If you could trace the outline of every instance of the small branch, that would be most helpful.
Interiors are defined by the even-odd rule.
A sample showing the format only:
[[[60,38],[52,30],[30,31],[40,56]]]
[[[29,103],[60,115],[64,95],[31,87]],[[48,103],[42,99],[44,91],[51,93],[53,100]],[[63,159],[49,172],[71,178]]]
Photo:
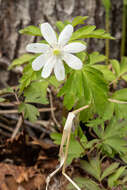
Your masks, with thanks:
[[[121,101],[114,99],[109,99],[111,98],[107,99],[111,102],[119,104],[127,104],[127,102],[123,101]]]
[[[11,139],[14,139],[15,137],[18,133],[23,121],[22,116],[20,116],[15,129],[11,137]]]
[[[13,132],[13,129],[2,123],[0,123],[0,127],[5,129],[11,132]]]
[[[7,107],[12,107],[18,105],[20,104],[17,102],[11,102],[13,103],[7,102],[2,102],[1,101],[0,106]]]
[[[10,114],[19,113],[18,110],[0,110],[0,114]],[[40,112],[49,112],[56,109],[57,108],[41,108],[37,110]]]
[[[53,100],[51,92],[51,91],[48,87],[49,97],[50,101],[51,111],[52,118],[54,122],[57,126],[60,130],[61,128],[61,126],[57,120],[55,116],[54,110],[53,107]]]
[[[10,133],[6,132],[4,132],[4,131],[0,129],[0,134],[4,135],[2,136],[10,137],[12,135]]]

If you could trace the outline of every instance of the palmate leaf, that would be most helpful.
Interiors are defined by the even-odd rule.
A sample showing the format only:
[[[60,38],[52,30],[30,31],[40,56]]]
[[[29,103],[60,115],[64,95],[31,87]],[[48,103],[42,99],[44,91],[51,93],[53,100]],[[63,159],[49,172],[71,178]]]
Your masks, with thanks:
[[[115,162],[110,165],[110,166],[105,169],[101,177],[101,181],[102,180],[106,177],[110,175],[115,172],[119,165],[119,163]]]
[[[42,35],[40,30],[41,29],[36,26],[31,25],[25,28],[20,30],[19,33],[21,34],[25,34],[35,36],[42,36]]]
[[[102,54],[99,54],[99,52],[91,52],[93,53],[89,54],[89,64],[93,65],[93,64],[105,61],[106,58],[107,57]]]
[[[34,122],[37,120],[37,116],[39,116],[39,114],[38,109],[34,106],[30,104],[22,103],[21,103],[18,108],[19,113],[23,112],[24,113],[24,117],[25,119],[29,119],[29,121]]]
[[[89,25],[85,26],[75,31],[72,35],[70,40],[72,41],[73,40],[82,39],[86,37],[83,37],[89,34],[93,31],[95,30],[96,26],[92,25]]]
[[[74,180],[82,190],[105,190],[104,188],[102,189],[103,188],[100,189],[99,185],[94,181],[88,178],[80,177],[75,177]],[[67,187],[68,190],[73,190],[74,188],[70,183]]]
[[[23,76],[21,77],[19,83],[20,83],[19,86],[20,91],[19,89],[20,94],[23,92],[24,88],[28,87],[32,80],[33,81],[37,79],[37,74],[38,72],[33,71],[31,64],[30,62],[29,64],[27,64],[24,68],[23,72]]]
[[[114,73],[110,70],[109,71],[108,65],[102,65],[96,64],[98,65],[93,65],[93,67],[99,70],[103,73],[105,80],[110,81],[110,82],[116,79],[116,77]]]
[[[127,121],[118,122],[115,117],[111,120],[111,121],[108,126],[106,126],[104,130],[101,126],[101,128],[97,127],[99,126],[93,127],[93,129],[95,133],[99,138],[102,142],[101,146],[100,147],[111,156],[113,156],[115,154],[125,154],[127,151],[127,143],[125,139],[127,132]]]
[[[31,83],[29,87],[28,85],[28,87],[24,89],[24,95],[26,98],[25,97],[25,102],[31,102],[35,103],[48,104],[47,96],[46,98],[47,92],[48,82],[42,79],[41,81],[36,81]]]
[[[32,60],[38,56],[36,55],[29,54],[26,54],[22,55],[22,56],[18,58],[13,60],[12,64],[10,65],[8,69],[10,70],[11,69],[17,66],[20,66]]]
[[[101,163],[98,157],[94,158],[91,158],[89,162],[84,160],[81,160],[80,162],[82,170],[83,169],[86,171],[96,179],[99,181],[101,181]]]
[[[79,24],[84,24],[84,21],[89,17],[87,16],[78,16],[74,18],[72,22],[73,27],[77,26]]]
[[[121,166],[121,167],[117,169],[117,171],[108,178],[108,186],[111,188],[117,186],[117,182],[121,175],[122,175],[126,168],[126,166]]]
[[[127,112],[127,104],[122,104],[114,103],[114,111],[117,118],[117,119],[121,119],[126,118]],[[123,89],[117,90],[114,94],[113,93],[111,98],[114,99],[127,102],[127,88],[125,88]]]
[[[74,18],[72,22],[73,23],[71,23],[67,21],[61,22],[63,21],[57,21],[56,24],[57,29],[58,27],[59,32],[61,32],[67,24],[72,24],[73,28],[74,27],[80,24],[84,24],[84,21],[89,17],[87,16],[78,16]]]
[[[79,71],[73,71],[65,84],[61,89],[58,95],[60,96],[64,95],[64,104],[67,109],[71,109],[73,106],[80,107],[91,103],[91,105],[89,109],[87,109],[81,113],[80,117],[82,121],[88,120],[93,112],[96,113],[96,112],[101,115],[102,114],[106,104],[107,100],[107,93],[108,91],[107,84],[105,81],[102,73],[96,69],[90,66],[85,65],[83,69]]]
[[[112,63],[112,68],[114,69],[116,78],[118,80],[122,78],[123,80],[127,81],[127,57],[122,57],[122,59],[121,63],[117,60],[114,59],[110,60],[111,65]]]
[[[107,39],[116,39],[109,34],[111,33],[107,33],[104,29],[99,29],[95,30],[96,26],[92,25],[88,25],[86,26],[85,26],[75,31],[72,35],[70,41],[80,39],[88,38],[92,38]]]

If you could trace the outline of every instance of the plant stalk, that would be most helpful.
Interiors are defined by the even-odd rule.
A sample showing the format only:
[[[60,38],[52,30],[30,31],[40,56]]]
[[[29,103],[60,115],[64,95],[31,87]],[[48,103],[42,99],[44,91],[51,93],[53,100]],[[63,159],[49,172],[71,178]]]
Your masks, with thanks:
[[[124,0],[123,1],[123,8],[122,21],[122,34],[121,47],[121,60],[122,62],[122,58],[125,54],[125,50],[126,36],[126,21],[127,15],[126,11],[127,7],[124,3]]]
[[[109,64],[109,56],[110,48],[110,44],[109,39],[106,39],[105,50],[105,54],[107,58],[106,60],[106,64]],[[109,17],[109,11],[106,11],[105,22],[106,32],[109,33],[110,31],[110,17],[109,19],[110,15]]]

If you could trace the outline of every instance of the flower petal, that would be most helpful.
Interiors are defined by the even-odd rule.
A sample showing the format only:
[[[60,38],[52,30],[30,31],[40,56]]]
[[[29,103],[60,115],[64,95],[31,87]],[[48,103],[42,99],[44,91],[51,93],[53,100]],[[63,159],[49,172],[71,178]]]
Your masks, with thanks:
[[[30,43],[32,44],[28,44],[26,47],[26,49],[28,52],[35,53],[44,53],[49,50],[50,50],[50,49],[49,45],[41,43]]]
[[[70,24],[66,25],[65,27],[60,34],[58,40],[58,44],[64,46],[69,40],[73,32],[73,26]]]
[[[45,23],[41,24],[41,32],[45,40],[51,45],[57,44],[57,39],[56,34],[52,27],[49,23]]]
[[[46,58],[45,54],[43,54],[39,56],[32,62],[32,68],[34,71],[38,71],[39,70],[43,67],[46,62]]]
[[[78,42],[74,42],[69,44],[65,46],[64,46],[63,50],[69,53],[77,53],[82,51],[86,49],[86,46],[83,44]]]
[[[61,59],[57,59],[56,64],[55,62],[54,72],[57,79],[58,80],[60,81],[65,79],[65,69],[63,63]]]
[[[72,69],[79,70],[82,68],[83,64],[81,60],[77,57],[71,54],[67,53],[66,52],[63,56],[63,60],[68,64],[68,66],[72,68]]]
[[[49,58],[44,66],[44,68],[43,68],[41,76],[44,78],[48,78],[50,75],[53,69],[56,62],[56,60],[55,56],[53,56]]]

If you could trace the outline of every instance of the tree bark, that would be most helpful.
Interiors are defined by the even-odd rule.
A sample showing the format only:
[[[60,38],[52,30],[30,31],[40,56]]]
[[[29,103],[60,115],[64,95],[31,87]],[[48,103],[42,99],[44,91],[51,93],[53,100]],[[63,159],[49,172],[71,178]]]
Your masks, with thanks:
[[[31,42],[35,42],[38,38],[31,36],[21,35],[17,32],[21,29],[29,25],[37,25],[46,21],[53,25],[58,20],[72,20],[76,16],[89,16],[87,23],[90,24],[95,24],[97,28],[105,28],[105,12],[101,2],[101,0],[43,0],[0,0],[0,75],[2,75],[2,80],[6,83],[10,78],[11,74],[7,75],[6,67],[10,64],[13,59],[26,52],[25,49],[26,45]],[[111,20],[110,25],[111,23],[111,30],[110,28],[111,33],[116,39],[115,41],[111,41],[110,44],[111,48],[110,57],[114,58],[118,58],[120,54],[120,41],[121,37],[122,17],[122,1],[116,0],[112,0],[112,7],[110,16]],[[91,53],[91,51],[99,51],[100,53],[104,53],[104,40],[89,39],[91,40],[86,40],[90,43],[88,49]],[[0,79],[1,81],[1,76]],[[4,76],[4,81],[3,79]]]

